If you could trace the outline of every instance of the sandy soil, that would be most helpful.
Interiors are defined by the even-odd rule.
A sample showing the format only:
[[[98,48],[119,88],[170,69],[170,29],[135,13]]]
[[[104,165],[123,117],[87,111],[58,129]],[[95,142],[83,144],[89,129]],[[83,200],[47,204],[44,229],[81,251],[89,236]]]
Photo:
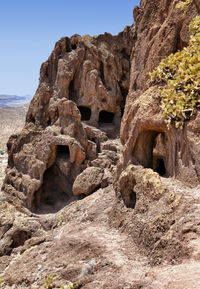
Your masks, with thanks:
[[[10,135],[16,133],[22,129],[24,125],[25,121],[26,114],[28,109],[28,104],[22,105],[24,106],[13,108],[0,108],[0,160],[0,187],[1,187],[5,172],[5,169],[7,165],[7,155],[6,150],[7,150],[6,146],[8,139]]]

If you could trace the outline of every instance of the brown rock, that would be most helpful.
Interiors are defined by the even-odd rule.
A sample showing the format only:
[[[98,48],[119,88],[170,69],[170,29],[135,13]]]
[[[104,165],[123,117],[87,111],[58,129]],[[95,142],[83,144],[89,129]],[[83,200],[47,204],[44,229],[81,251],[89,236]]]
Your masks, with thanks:
[[[166,57],[170,54],[173,53],[187,45],[189,41],[189,34],[188,25],[191,21],[199,12],[199,4],[195,4],[199,1],[192,1],[185,15],[179,4],[180,1],[164,0],[142,0],[140,7],[135,7],[133,13],[135,21],[135,40],[133,59],[132,57],[131,66],[130,91],[140,90],[144,91],[148,86],[148,72],[152,71],[160,62],[162,58]]]
[[[125,113],[121,127],[121,140],[124,145],[123,152],[123,156],[121,159],[121,164],[118,166],[119,170],[117,175],[117,179],[121,171],[125,169],[130,163],[137,165],[141,165],[146,168],[152,168],[162,176],[169,177],[175,177],[188,185],[195,187],[199,182],[199,177],[200,173],[198,169],[199,165],[198,146],[194,146],[194,142],[193,140],[195,123],[198,124],[198,117],[193,121],[187,124],[183,130],[177,130],[173,125],[169,130],[167,127],[162,116],[162,113],[159,104],[159,91],[158,87],[151,87],[133,101],[128,100],[129,108]],[[198,143],[197,136],[196,138],[196,143]]]
[[[4,192],[0,201],[0,256],[0,270],[7,285],[13,285],[40,288],[44,287],[44,277],[56,275],[52,286],[59,288],[68,281],[79,281],[82,288],[163,288],[197,288],[199,283],[199,260],[200,219],[199,215],[200,147],[199,131],[200,117],[199,113],[191,120],[187,122],[183,130],[179,131],[173,126],[168,130],[162,116],[159,95],[159,86],[149,87],[148,74],[160,61],[163,57],[184,47],[189,42],[188,25],[191,19],[199,13],[199,5],[196,0],[191,1],[185,15],[180,8],[180,1],[164,0],[142,0],[140,8],[134,8],[135,23],[116,36],[107,33],[96,37],[74,35],[70,38],[62,38],[56,45],[48,60],[41,66],[40,84],[29,108],[25,126],[21,133],[11,136],[8,143],[8,166],[3,188]],[[125,104],[125,111],[120,131],[122,146],[117,138]],[[83,194],[88,196],[80,200],[76,197]],[[112,187],[113,175],[115,192]]]
[[[138,210],[139,210],[145,207],[148,208],[148,203],[160,199],[165,192],[166,188],[162,183],[160,178],[158,174],[154,172],[150,169],[144,169],[138,166],[129,165],[121,174],[119,180],[119,189],[123,200],[126,206],[131,208],[135,208],[137,200],[137,206]],[[143,194],[142,200],[140,199]]]
[[[73,196],[72,191],[72,185],[77,175],[93,161],[98,158],[99,163],[105,162],[106,155],[115,153],[110,151],[101,159],[99,155],[101,142],[108,140],[108,136],[118,137],[121,118],[129,85],[130,57],[133,43],[132,38],[132,27],[126,27],[124,31],[115,36],[106,33],[97,37],[75,35],[70,38],[63,38],[57,42],[53,51],[48,60],[41,67],[39,87],[31,103],[27,114],[25,127],[21,133],[10,137],[8,144],[8,167],[3,189],[6,193],[7,199],[11,201],[10,195],[16,198],[31,211],[40,212],[56,211],[69,202]],[[109,156],[111,160],[117,161],[115,156]]]
[[[103,176],[103,171],[101,168],[93,167],[87,167],[82,173],[78,175],[73,184],[73,188],[72,188],[74,196],[83,195],[88,195],[92,193],[99,187],[100,187]]]

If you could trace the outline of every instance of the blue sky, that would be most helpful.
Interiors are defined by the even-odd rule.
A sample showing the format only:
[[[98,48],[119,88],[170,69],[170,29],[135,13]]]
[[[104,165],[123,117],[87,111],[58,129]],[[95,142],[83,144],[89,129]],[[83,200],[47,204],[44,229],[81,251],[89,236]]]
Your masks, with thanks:
[[[95,35],[106,32],[116,34],[123,30],[124,26],[133,24],[133,7],[139,4],[139,0],[71,0],[0,0],[0,39],[1,43],[0,50],[0,94],[12,94],[19,95],[34,94],[38,85],[39,72],[41,64],[47,59],[54,47],[55,42],[64,36],[70,36],[76,33],[82,35],[86,34]]]

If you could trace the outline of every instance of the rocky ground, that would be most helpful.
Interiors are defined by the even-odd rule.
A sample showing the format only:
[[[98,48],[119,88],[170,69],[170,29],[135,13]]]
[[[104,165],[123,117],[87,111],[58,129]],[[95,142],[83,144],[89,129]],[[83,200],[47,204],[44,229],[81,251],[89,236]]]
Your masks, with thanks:
[[[199,225],[200,221],[199,214],[200,199],[199,188],[189,188],[173,178],[162,178],[150,170],[142,170],[139,175],[138,183],[143,183],[135,189],[137,196],[135,208],[127,208],[122,199],[117,198],[112,183],[104,189],[105,178],[100,187],[94,193],[79,200],[73,200],[60,210],[54,213],[47,213],[44,209],[32,214],[24,208],[14,206],[6,202],[2,193],[0,196],[1,240],[0,249],[0,288],[56,288],[115,289],[158,289],[162,288],[169,289],[195,289],[200,287],[200,268]],[[105,141],[101,144],[102,152],[98,154],[98,158],[93,161],[93,165],[109,164],[109,156],[113,151],[119,157],[121,148],[119,139]],[[160,183],[165,189],[161,189],[162,195],[154,199],[154,193],[159,193],[153,185]],[[147,184],[150,188],[150,200],[143,195],[143,190]],[[2,172],[7,163],[6,154],[3,153],[1,159]],[[74,190],[87,184],[82,184],[77,181]],[[149,177],[147,182],[141,176]],[[123,177],[119,183],[123,186]],[[130,186],[127,179],[126,187]]]
[[[29,288],[33,289],[50,288],[121,289],[158,289],[162,288],[169,289],[195,289],[200,287],[200,270],[199,225],[200,221],[199,214],[200,197],[199,192],[199,187],[193,189],[185,187],[182,183],[172,178],[161,178],[151,170],[145,170],[138,175],[150,176],[150,180],[139,180],[144,183],[136,189],[137,195],[137,202],[135,208],[127,208],[122,199],[117,198],[112,184],[104,188],[103,181],[94,193],[79,200],[73,200],[60,210],[54,213],[46,213],[45,209],[32,213],[23,209],[6,202],[2,193],[0,196],[0,217],[2,221],[0,233],[4,235],[0,244],[0,288]],[[116,151],[119,158],[121,148],[119,139],[105,141],[100,145],[104,149],[93,162],[98,166],[109,162],[109,154]],[[165,190],[161,189],[163,195],[153,200],[154,184],[160,183]],[[143,189],[147,183],[151,189],[150,200],[143,198]],[[167,244],[157,242],[157,247],[151,247],[152,237],[154,246],[156,235],[158,240],[164,238],[168,240]],[[179,246],[175,246],[170,241],[175,235],[175,243],[181,241],[185,246],[185,251]],[[89,182],[82,183],[77,181],[74,190],[80,187],[89,187]],[[1,160],[2,167],[6,165],[6,155],[3,153]],[[144,232],[137,233],[139,226]],[[149,209],[145,208],[144,202]],[[149,227],[144,226],[145,222]],[[124,182],[120,180],[120,184]]]
[[[163,178],[163,182],[171,186],[175,190],[183,195],[187,193],[180,205],[180,211],[187,204],[188,200],[193,201],[193,207],[182,218],[182,225],[183,237],[193,252],[189,261],[187,256],[182,255],[182,262],[170,263],[166,260],[162,265],[151,266],[149,258],[133,240],[131,232],[126,231],[125,222],[131,222],[132,209],[128,209],[120,202],[116,198],[112,185],[104,189],[100,189],[84,199],[73,202],[55,214],[43,214],[39,215],[33,214],[31,218],[20,213],[14,215],[12,205],[1,204],[1,214],[5,213],[8,219],[14,218],[13,231],[15,242],[12,254],[1,257],[0,268],[3,280],[2,288],[22,288],[70,288],[72,287],[60,287],[77,281],[79,285],[71,288],[100,289],[107,288],[120,289],[129,288],[158,289],[162,288],[169,289],[195,289],[200,287],[199,239],[193,223],[199,223],[199,190],[184,188],[174,180],[167,180]],[[31,222],[31,228],[38,227],[38,236],[20,243],[19,239],[19,223],[22,230],[27,231],[27,222]],[[113,207],[122,210],[123,214],[119,213],[113,221]],[[113,222],[121,222],[121,225],[113,226]],[[189,227],[192,222],[194,227]],[[14,229],[18,227],[18,232]]]
[[[105,188],[103,186],[91,195],[79,200],[74,200],[56,213],[45,214],[45,210],[33,214],[17,211],[15,207],[3,200],[5,195],[1,194],[1,203],[0,208],[3,232],[4,236],[1,246],[1,250],[7,250],[7,254],[0,254],[0,288],[75,288],[122,289],[129,288],[158,289],[162,288],[195,289],[200,287],[200,274],[199,235],[198,226],[200,222],[199,215],[199,188],[193,189],[183,187],[182,183],[170,178],[161,178],[162,184],[167,186],[169,191],[165,193],[171,197],[173,206],[179,207],[179,211],[172,211],[177,223],[180,222],[180,226],[175,231],[180,229],[181,239],[186,242],[188,247],[191,251],[189,259],[187,253],[183,252],[177,246],[177,252],[173,252],[169,244],[168,257],[165,257],[165,247],[161,248],[161,253],[156,252],[158,258],[167,260],[152,266],[151,262],[152,254],[139,245],[140,239],[132,233],[132,227],[138,228],[134,220],[133,209],[125,206],[123,201],[118,199],[114,190],[112,184]],[[4,131],[4,141],[0,158],[1,166],[1,176],[4,177],[4,169],[7,164],[7,156],[5,152],[5,146],[7,137],[5,132],[16,131],[23,123],[24,115],[13,109],[15,114],[8,125],[8,129]],[[120,156],[120,140],[107,141],[101,145],[107,151],[117,151]],[[94,161],[93,165],[109,162],[109,159],[104,153],[99,153],[99,158]],[[168,236],[173,233],[173,224],[167,232]],[[177,255],[181,258],[169,262],[170,258]],[[155,233],[153,225],[147,233],[151,231]],[[5,244],[10,245],[11,249],[4,248]],[[143,239],[148,239],[147,235],[143,235]],[[14,123],[13,118],[19,120]],[[142,207],[138,205],[140,211]],[[137,215],[137,207],[135,209]]]
[[[199,134],[200,112],[186,122],[182,131],[177,130],[173,125],[168,129],[162,115],[160,104],[160,86],[149,84],[148,73],[159,63],[162,58],[188,45],[189,37],[189,23],[200,11],[199,3],[194,0],[187,2],[188,7],[184,13],[177,0],[141,0],[140,6],[133,9],[135,23],[116,36],[107,33],[95,37],[74,35],[70,38],[66,37],[57,42],[53,51],[47,61],[41,66],[39,87],[29,107],[24,128],[20,133],[9,138],[8,147],[8,167],[0,198],[0,288],[22,288],[71,289],[75,288],[96,289],[194,289],[200,288],[200,157],[200,139]],[[16,121],[14,116],[13,128]]]

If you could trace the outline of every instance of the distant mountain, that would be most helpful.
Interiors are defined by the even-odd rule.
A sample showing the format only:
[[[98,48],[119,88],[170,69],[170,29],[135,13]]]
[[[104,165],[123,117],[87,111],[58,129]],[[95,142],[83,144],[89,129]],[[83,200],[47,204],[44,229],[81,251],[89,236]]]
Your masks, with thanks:
[[[17,107],[29,102],[32,98],[32,96],[28,95],[23,96],[11,95],[0,95],[0,108],[15,107]]]

